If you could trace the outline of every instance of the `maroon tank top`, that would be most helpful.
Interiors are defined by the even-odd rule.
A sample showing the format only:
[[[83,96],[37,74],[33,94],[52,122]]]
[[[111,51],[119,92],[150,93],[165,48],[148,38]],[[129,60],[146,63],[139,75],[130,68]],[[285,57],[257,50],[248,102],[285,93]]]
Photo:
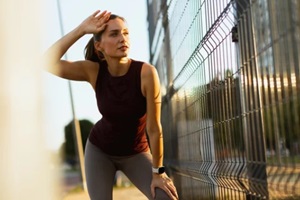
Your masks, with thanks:
[[[107,68],[107,61],[101,61],[96,84],[96,91],[97,105],[102,117],[94,126],[91,131],[89,138],[90,142],[100,148],[106,154],[118,156],[123,156],[134,155],[134,154],[147,151],[149,148],[145,131],[146,125],[146,98],[142,95],[141,88],[141,71],[143,62],[132,60],[131,64],[126,74],[122,76],[116,77],[111,76]]]

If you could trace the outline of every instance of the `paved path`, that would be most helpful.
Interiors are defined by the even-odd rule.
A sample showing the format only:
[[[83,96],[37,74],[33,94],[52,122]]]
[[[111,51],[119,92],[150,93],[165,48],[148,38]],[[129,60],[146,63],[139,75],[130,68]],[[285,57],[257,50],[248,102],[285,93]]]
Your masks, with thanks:
[[[113,200],[125,200],[123,199],[130,200],[147,200],[147,199],[136,187],[132,186],[125,188],[114,188],[113,193]],[[74,192],[67,195],[63,200],[89,200],[88,194],[82,191],[83,192]]]
[[[63,173],[62,182],[62,188],[61,195],[63,200],[90,200],[88,194],[81,189],[79,188],[81,184],[80,176],[78,171],[67,171]],[[132,185],[125,175],[119,171],[118,175],[119,179],[118,177],[117,185],[121,185],[118,187],[114,187],[113,192],[113,200],[147,200],[147,199],[136,187]],[[126,185],[130,185],[128,187],[124,186]]]

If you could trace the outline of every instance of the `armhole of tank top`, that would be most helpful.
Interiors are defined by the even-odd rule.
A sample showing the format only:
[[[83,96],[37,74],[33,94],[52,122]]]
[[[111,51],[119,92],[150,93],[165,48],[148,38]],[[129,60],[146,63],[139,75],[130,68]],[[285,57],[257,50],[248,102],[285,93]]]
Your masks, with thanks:
[[[99,67],[96,81],[95,92],[97,93],[98,84],[101,74],[103,74],[104,65],[104,61],[99,61],[98,64]]]
[[[140,77],[140,88],[139,86],[140,90],[140,94],[145,98],[146,98],[143,93],[142,88],[142,70],[143,66],[145,63],[141,61],[139,61],[140,63],[139,62],[140,68],[140,73],[139,71]]]

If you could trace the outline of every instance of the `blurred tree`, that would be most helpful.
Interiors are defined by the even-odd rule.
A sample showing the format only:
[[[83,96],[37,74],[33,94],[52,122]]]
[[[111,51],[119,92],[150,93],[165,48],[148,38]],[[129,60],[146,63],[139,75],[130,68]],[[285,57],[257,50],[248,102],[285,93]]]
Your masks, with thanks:
[[[60,151],[61,154],[64,161],[71,165],[73,168],[77,164],[78,160],[77,152],[76,143],[73,132],[73,120],[66,125],[64,129],[65,137],[65,141],[62,145]],[[88,120],[84,119],[83,120],[79,120],[80,127],[82,140],[83,146],[83,150],[85,150],[85,145],[88,138],[90,132],[94,124]]]

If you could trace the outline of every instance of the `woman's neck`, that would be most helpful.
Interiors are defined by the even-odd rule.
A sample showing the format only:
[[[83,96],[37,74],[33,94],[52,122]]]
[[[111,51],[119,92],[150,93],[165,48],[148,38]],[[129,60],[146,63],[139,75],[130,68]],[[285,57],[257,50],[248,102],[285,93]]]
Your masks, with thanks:
[[[131,63],[131,59],[130,59],[126,57],[118,60],[114,59],[111,59],[107,60],[108,65],[108,69],[109,73],[113,76],[122,76],[126,74],[129,69]]]

